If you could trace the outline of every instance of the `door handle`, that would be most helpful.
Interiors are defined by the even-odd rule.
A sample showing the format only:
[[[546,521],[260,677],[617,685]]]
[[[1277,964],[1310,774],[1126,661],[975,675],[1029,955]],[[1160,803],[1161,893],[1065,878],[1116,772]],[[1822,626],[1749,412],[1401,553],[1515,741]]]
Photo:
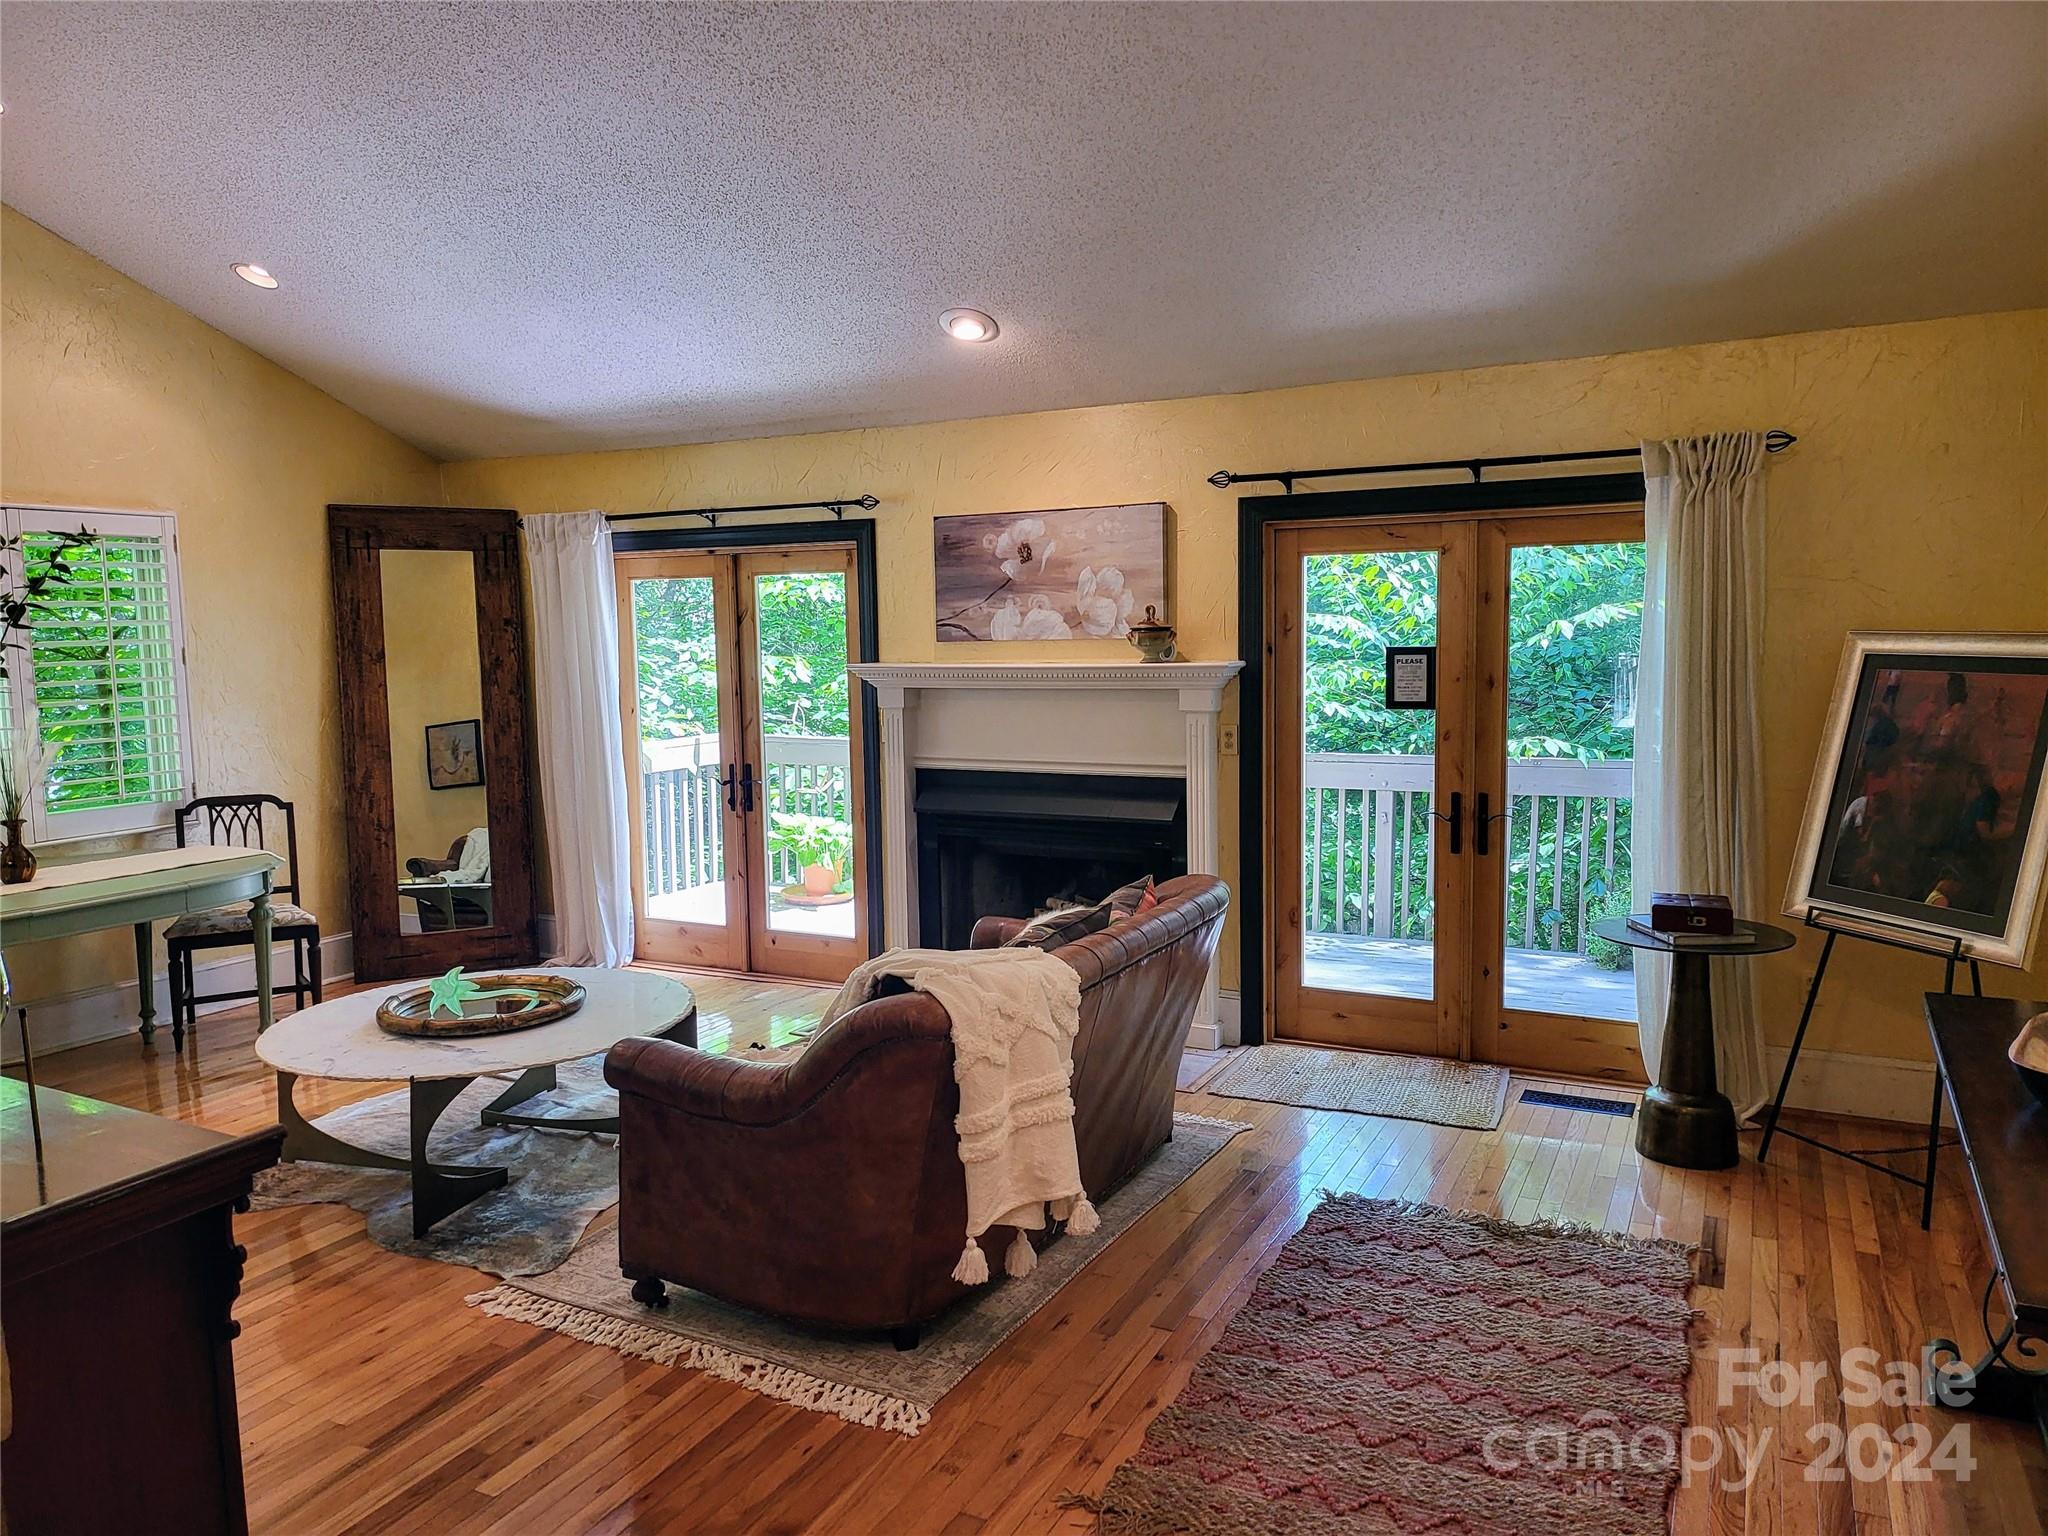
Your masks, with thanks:
[[[1478,856],[1487,856],[1490,851],[1489,829],[1492,822],[1509,818],[1511,811],[1490,815],[1490,795],[1481,791],[1477,797],[1475,819],[1475,851]]]
[[[715,780],[725,791],[725,802],[728,812],[737,810],[737,797],[738,777],[733,769],[733,765],[728,764],[726,773]]]
[[[1462,791],[1452,791],[1449,796],[1449,813],[1430,811],[1430,817],[1448,822],[1449,836],[1449,851],[1453,856],[1462,853]]]
[[[752,763],[742,763],[742,777],[739,785],[741,793],[741,808],[743,812],[751,814],[755,810],[754,797],[754,790],[756,782]]]

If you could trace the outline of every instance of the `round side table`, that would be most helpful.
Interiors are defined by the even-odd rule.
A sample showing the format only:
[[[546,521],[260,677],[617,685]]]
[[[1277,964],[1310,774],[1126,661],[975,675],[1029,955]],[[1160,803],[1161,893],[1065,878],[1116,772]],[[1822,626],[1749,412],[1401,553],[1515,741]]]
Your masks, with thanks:
[[[1695,1169],[1725,1169],[1740,1160],[1732,1102],[1717,1088],[1715,1038],[1708,960],[1749,958],[1791,948],[1797,940],[1791,932],[1771,925],[1738,921],[1728,941],[1708,947],[1678,943],[1634,929],[1624,917],[1597,920],[1592,929],[1598,936],[1627,947],[1670,955],[1673,960],[1666,1028],[1657,1082],[1645,1094],[1634,1143],[1640,1155],[1659,1164]]]

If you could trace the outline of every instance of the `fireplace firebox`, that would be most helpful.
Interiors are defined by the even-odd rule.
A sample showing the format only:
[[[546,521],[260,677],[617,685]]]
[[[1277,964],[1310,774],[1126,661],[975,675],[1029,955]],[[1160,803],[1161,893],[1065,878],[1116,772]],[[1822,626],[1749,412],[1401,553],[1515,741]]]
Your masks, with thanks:
[[[1114,888],[1149,874],[1161,881],[1187,872],[1185,783],[1179,778],[918,768],[914,800],[918,840],[920,942],[927,947],[965,948],[976,920],[983,915],[1027,917],[1056,907],[1099,899]]]

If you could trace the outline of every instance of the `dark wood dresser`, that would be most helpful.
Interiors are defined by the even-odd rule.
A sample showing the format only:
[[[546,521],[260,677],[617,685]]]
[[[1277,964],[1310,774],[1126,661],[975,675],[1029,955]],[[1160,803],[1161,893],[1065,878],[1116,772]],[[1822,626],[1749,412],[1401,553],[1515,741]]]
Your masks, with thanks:
[[[36,1161],[25,1085],[0,1078],[0,1330],[6,1354],[7,1436],[0,1448],[0,1497],[11,1536],[120,1532],[243,1533],[246,1522],[231,1342],[238,1329],[231,1317],[245,1255],[233,1240],[232,1219],[257,1171],[278,1161],[282,1129],[238,1138],[47,1088],[36,1091],[45,1149]]]
[[[2048,1009],[2048,1003],[1928,993],[1924,1002],[1937,1066],[1962,1142],[1994,1271],[1988,1282],[2001,1293],[2006,1322],[1977,1347],[1943,1338],[1931,1342],[1925,1364],[1939,1373],[1940,1400],[1946,1405],[2035,1420],[2048,1446],[2048,1222],[2041,1205],[2048,1188],[2048,1107],[2034,1099],[2006,1052],[2028,1018]]]

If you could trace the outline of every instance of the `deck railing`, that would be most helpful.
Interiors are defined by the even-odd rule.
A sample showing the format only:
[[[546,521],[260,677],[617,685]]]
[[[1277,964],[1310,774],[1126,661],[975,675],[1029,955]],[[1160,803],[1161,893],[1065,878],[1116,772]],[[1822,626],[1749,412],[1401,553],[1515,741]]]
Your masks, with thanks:
[[[724,879],[724,789],[720,781],[724,766],[716,735],[642,742],[642,806],[647,895],[661,896]],[[786,811],[851,821],[849,793],[849,744],[847,738],[771,735],[764,740],[766,762],[757,768],[757,793],[769,812]],[[802,875],[791,855],[778,849],[770,854],[770,878],[778,884],[794,883]]]
[[[1434,927],[1433,763],[1425,756],[1311,753],[1304,761],[1304,911],[1308,932],[1390,938],[1428,938]],[[1509,884],[1505,942],[1511,947],[1585,953],[1591,940],[1590,923],[1624,898],[1630,886],[1629,848],[1632,764],[1626,760],[1582,764],[1569,758],[1511,759],[1505,815],[1491,833]]]

